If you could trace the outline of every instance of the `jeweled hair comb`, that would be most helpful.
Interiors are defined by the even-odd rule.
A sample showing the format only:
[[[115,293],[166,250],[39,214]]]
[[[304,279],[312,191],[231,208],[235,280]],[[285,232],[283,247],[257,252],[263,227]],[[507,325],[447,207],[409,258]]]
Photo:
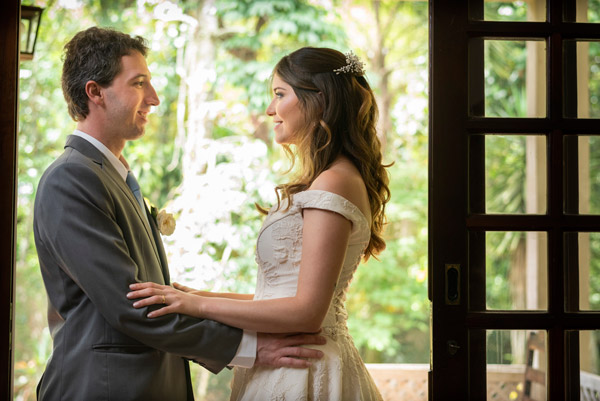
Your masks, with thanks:
[[[345,53],[346,59],[346,65],[339,68],[332,70],[338,75],[341,73],[349,73],[353,74],[357,76],[361,76],[365,74],[364,63],[360,60],[358,56],[353,53],[353,51],[348,51],[350,52]]]

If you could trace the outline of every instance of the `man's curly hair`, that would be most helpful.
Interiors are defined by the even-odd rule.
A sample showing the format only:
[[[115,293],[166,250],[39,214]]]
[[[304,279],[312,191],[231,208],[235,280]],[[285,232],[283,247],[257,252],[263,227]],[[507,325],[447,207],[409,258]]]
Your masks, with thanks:
[[[67,103],[70,116],[76,121],[84,120],[89,113],[88,100],[85,90],[85,86],[88,81],[94,81],[103,87],[108,87],[121,70],[121,58],[126,55],[131,55],[135,50],[145,57],[148,49],[145,39],[139,36],[133,37],[124,33],[106,28],[93,27],[76,34],[64,47],[64,61],[61,80],[64,97]]]

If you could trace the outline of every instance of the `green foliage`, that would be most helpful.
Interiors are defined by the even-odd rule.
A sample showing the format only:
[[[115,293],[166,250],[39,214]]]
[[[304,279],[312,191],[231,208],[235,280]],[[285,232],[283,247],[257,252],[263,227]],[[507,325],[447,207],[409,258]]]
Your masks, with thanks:
[[[386,248],[377,260],[373,258],[359,267],[348,294],[349,329],[366,362],[409,363],[427,363],[429,359],[429,302],[427,298],[427,140],[427,3],[386,1],[379,4],[380,24],[368,33],[362,31],[361,26],[368,24],[375,25],[375,12],[370,2],[358,3],[340,11],[341,23],[346,26],[349,37],[359,55],[370,62],[367,66],[367,76],[379,99],[380,115],[384,114],[381,97],[387,94],[390,98],[391,131],[384,132],[387,142],[384,159],[395,164],[389,170],[392,199],[385,209],[389,223],[385,230]],[[383,45],[385,64],[378,66],[370,57],[379,51],[379,44]],[[381,43],[368,35],[379,29],[387,34]],[[387,89],[381,86],[388,81]]]
[[[526,97],[525,70],[526,59],[525,42],[497,40],[486,40],[485,45],[485,115],[489,117],[527,117]]]
[[[211,37],[216,46],[215,81],[210,106],[214,108],[202,157],[215,155],[198,177],[186,173],[183,159],[187,152],[184,135],[190,111],[178,116],[185,104],[182,94],[189,84],[179,67],[188,50],[189,24],[183,21],[162,21],[153,17],[154,9],[165,2],[132,2],[121,0],[87,0],[69,9],[60,1],[36,2],[45,8],[35,60],[21,63],[20,100],[18,240],[15,372],[15,393],[22,399],[30,399],[52,348],[45,316],[45,297],[32,237],[32,203],[41,173],[61,153],[65,138],[76,125],[68,118],[60,87],[61,47],[78,31],[97,24],[148,37],[151,48],[148,61],[161,102],[151,117],[143,140],[128,143],[124,153],[137,175],[146,198],[159,207],[165,206],[180,213],[176,235],[165,240],[167,249],[173,249],[175,238],[189,228],[192,242],[189,262],[171,255],[171,272],[190,282],[204,276],[207,288],[226,291],[253,292],[256,273],[254,249],[262,218],[254,208],[255,201],[265,206],[274,202],[273,186],[284,179],[279,173],[286,170],[279,147],[272,147],[266,116],[260,116],[268,100],[268,82],[272,67],[282,55],[304,45],[327,46],[346,50],[351,43],[366,61],[379,44],[362,27],[360,19],[348,25],[351,12],[373,15],[371,2],[358,2],[348,9],[327,9],[302,1],[215,1],[217,28]],[[393,126],[387,134],[386,160],[396,162],[390,169],[392,200],[388,206],[387,248],[378,261],[373,259],[359,268],[350,290],[348,301],[350,330],[366,362],[425,362],[429,359],[428,338],[429,303],[426,296],[427,236],[427,3],[386,1],[381,10],[386,20],[403,22],[392,24],[385,44],[388,64],[380,71],[367,65],[369,79],[377,94],[384,92],[380,85],[389,77],[390,111]],[[208,389],[207,399],[222,399],[227,393],[228,374],[210,375],[207,386],[201,385],[204,373],[195,367],[194,376],[200,393]],[[196,15],[204,2],[184,1],[177,3],[188,16]],[[200,187],[212,185],[200,198],[193,198],[188,179]],[[221,201],[209,204],[208,195],[220,195]],[[199,222],[181,216],[201,216]]]
[[[359,266],[348,295],[349,327],[356,343],[367,360],[371,362],[404,363],[426,363],[428,359],[429,304],[426,297],[427,289],[427,202],[423,184],[427,182],[427,170],[423,166],[398,163],[389,170],[392,177],[392,198],[387,213],[390,223],[386,230],[387,249],[380,255],[380,260],[371,259],[367,264]],[[424,341],[414,338],[414,333],[419,333]]]
[[[596,42],[588,42],[589,50],[589,54],[588,58],[590,66],[589,87],[589,104],[590,118],[600,118],[600,99],[598,94],[600,93],[600,45]],[[590,214],[596,214],[600,213],[600,158],[600,138],[596,137],[589,137],[590,157],[589,164],[590,180]],[[590,304],[590,309],[595,310],[600,310],[600,235],[597,233],[589,233],[590,247],[590,272],[589,276]],[[588,6],[588,20],[591,22],[600,22],[600,0],[590,0]],[[600,371],[600,362],[599,360],[597,369]],[[600,350],[600,341],[596,341],[599,345],[597,346]]]
[[[267,95],[270,91],[267,82],[275,63],[284,55],[302,46],[338,47],[346,37],[346,33],[338,26],[326,23],[327,11],[298,0],[270,1],[258,1],[248,0],[242,1],[229,0],[217,2],[217,15],[224,32],[218,46],[226,52],[221,52],[216,64],[220,75],[227,83],[241,90],[240,101],[247,105],[252,112],[263,113],[269,102]]]
[[[497,213],[510,214],[525,213],[525,183],[526,141],[524,136],[506,136],[495,135],[486,137],[485,141],[486,201],[486,213]]]
[[[527,21],[527,5],[526,1],[515,1],[511,3],[503,2],[492,2],[484,2],[484,19],[492,21]]]

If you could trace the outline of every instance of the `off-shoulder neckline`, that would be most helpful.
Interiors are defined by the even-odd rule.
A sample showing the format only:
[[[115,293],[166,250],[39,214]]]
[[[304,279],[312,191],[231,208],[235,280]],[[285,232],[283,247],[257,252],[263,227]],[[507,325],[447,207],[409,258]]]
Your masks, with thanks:
[[[311,192],[316,194],[319,193],[324,193],[333,195],[340,198],[352,206],[358,213],[367,224],[369,223],[369,220],[359,207],[357,206],[352,202],[343,196],[333,192],[324,190],[313,189],[309,189],[309,190],[302,191],[295,194],[294,193],[294,198],[299,195],[303,194],[307,194]]]

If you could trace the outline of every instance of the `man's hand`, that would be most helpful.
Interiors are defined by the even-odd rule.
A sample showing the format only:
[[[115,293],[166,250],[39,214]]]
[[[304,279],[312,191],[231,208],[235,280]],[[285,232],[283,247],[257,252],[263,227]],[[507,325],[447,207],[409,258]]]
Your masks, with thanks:
[[[323,357],[323,353],[318,350],[301,347],[301,345],[321,345],[326,343],[325,337],[315,334],[306,334],[284,335],[258,333],[257,342],[257,354],[254,366],[284,367],[299,368],[308,368],[312,363],[304,358],[318,359]]]

